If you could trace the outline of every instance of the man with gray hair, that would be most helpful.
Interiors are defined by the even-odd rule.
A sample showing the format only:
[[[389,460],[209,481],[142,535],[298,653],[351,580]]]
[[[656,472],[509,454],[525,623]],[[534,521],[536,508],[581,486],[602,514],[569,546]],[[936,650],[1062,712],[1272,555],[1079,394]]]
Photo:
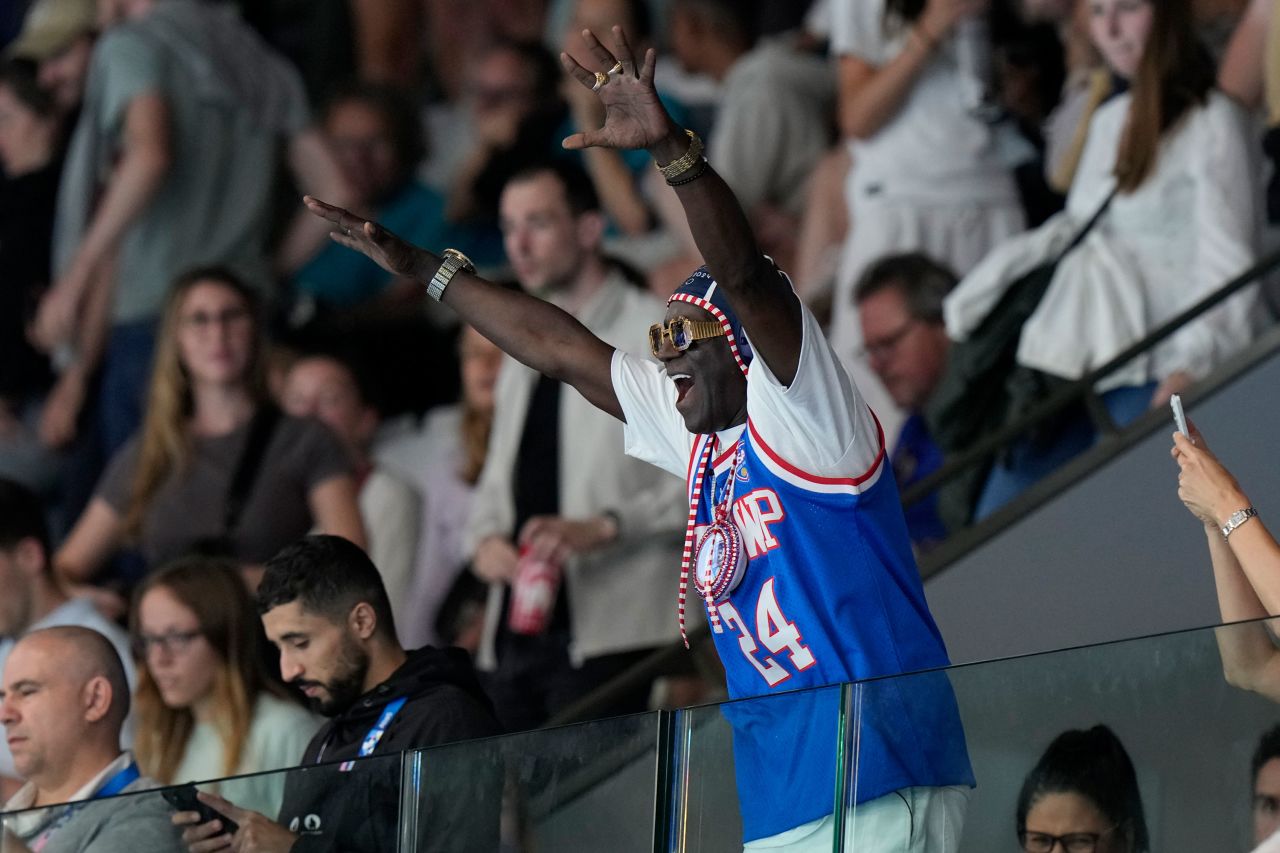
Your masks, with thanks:
[[[953,272],[921,253],[886,255],[867,269],[853,292],[862,328],[863,347],[868,363],[884,385],[895,404],[908,414],[894,445],[891,464],[899,487],[903,490],[942,467],[943,454],[931,436],[922,412],[944,373],[950,344],[942,314],[943,299],[958,281]],[[946,537],[947,531],[939,515],[936,492],[904,509],[909,535],[917,553],[928,549]]]
[[[132,755],[120,748],[120,731],[129,710],[129,691],[122,662],[110,642],[98,632],[77,626],[61,626],[31,632],[16,644],[5,666],[0,689],[0,718],[18,772],[29,781],[4,807],[4,812],[19,812],[4,819],[4,852],[15,853],[30,850],[46,853],[153,853],[179,849],[179,836],[169,819],[169,807],[158,797],[126,797],[108,805],[86,802],[157,787],[155,782],[141,775]]]

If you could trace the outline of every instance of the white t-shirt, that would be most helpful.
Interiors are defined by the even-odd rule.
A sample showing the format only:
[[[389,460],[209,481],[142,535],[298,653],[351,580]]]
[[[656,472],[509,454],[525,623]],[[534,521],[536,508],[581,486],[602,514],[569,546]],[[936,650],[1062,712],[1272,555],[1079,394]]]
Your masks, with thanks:
[[[27,632],[58,626],[75,626],[88,628],[103,634],[110,642],[120,656],[131,691],[136,685],[136,674],[128,635],[121,627],[106,619],[85,597],[74,597],[28,627]],[[17,772],[6,741],[0,737],[0,776],[17,777]],[[0,638],[0,674],[2,674],[8,657],[16,644],[16,638]],[[133,744],[134,719],[131,713],[121,734],[122,748],[129,749]]]
[[[954,39],[949,39],[937,48],[933,57],[920,72],[897,112],[871,138],[851,141],[855,186],[860,192],[887,197],[900,196],[1017,202],[1016,187],[1001,151],[1002,133],[969,114],[965,105],[968,82],[960,73]],[[906,48],[910,24],[885,23],[885,0],[833,0],[831,50],[834,56],[852,56],[878,68],[889,62]]]
[[[804,306],[801,354],[792,385],[783,386],[758,354],[749,368],[747,413],[755,429],[774,451],[805,473],[820,477],[846,477],[864,474],[880,452],[880,435],[875,419],[832,350],[810,310]],[[613,386],[627,418],[624,430],[626,453],[687,479],[695,439],[675,407],[676,389],[661,365],[616,350],[612,365]],[[719,433],[720,447],[728,447],[741,435],[742,424]]]

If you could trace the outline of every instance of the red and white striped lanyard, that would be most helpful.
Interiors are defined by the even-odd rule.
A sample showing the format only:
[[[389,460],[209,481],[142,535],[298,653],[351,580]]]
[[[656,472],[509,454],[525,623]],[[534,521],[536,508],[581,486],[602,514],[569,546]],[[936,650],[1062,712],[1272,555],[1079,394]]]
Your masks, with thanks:
[[[711,465],[715,450],[719,445],[719,437],[712,436],[705,444],[694,472],[689,513],[682,552],[681,573],[678,594],[678,617],[681,637],[685,647],[689,647],[686,630],[686,604],[691,564],[693,559],[698,511],[701,505],[702,488],[709,468],[713,502],[715,498],[715,473]],[[713,509],[712,523],[733,524],[728,521],[737,474],[744,457],[744,441],[740,437],[736,444],[733,460],[722,496]],[[700,590],[706,603],[713,632],[721,633],[722,629],[714,596],[710,590]]]

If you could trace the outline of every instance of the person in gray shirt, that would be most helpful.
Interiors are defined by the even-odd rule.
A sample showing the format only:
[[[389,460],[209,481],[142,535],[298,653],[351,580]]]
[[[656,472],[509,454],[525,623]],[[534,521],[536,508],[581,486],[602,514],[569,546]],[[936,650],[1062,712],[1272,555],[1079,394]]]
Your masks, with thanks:
[[[159,795],[137,794],[105,801],[109,797],[155,789],[156,782],[141,775],[131,754],[120,749],[120,731],[129,709],[129,692],[120,658],[106,637],[86,627],[62,626],[31,632],[16,644],[5,666],[0,689],[0,717],[18,772],[29,781],[3,808],[3,850],[7,853],[164,853],[181,849],[179,837],[169,818],[170,809]]]

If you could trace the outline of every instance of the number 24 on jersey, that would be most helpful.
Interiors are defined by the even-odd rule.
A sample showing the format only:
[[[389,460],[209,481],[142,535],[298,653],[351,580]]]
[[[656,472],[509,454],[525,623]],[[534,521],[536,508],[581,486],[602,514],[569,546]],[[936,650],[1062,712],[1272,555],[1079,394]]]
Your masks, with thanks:
[[[790,678],[791,673],[780,661],[786,659],[797,673],[806,670],[816,663],[814,656],[803,642],[798,628],[785,617],[778,602],[774,588],[776,578],[771,578],[763,584],[757,601],[754,636],[731,601],[719,605],[721,620],[739,634],[738,641],[743,655],[771,688]],[[764,646],[767,654],[760,654],[760,645]]]

